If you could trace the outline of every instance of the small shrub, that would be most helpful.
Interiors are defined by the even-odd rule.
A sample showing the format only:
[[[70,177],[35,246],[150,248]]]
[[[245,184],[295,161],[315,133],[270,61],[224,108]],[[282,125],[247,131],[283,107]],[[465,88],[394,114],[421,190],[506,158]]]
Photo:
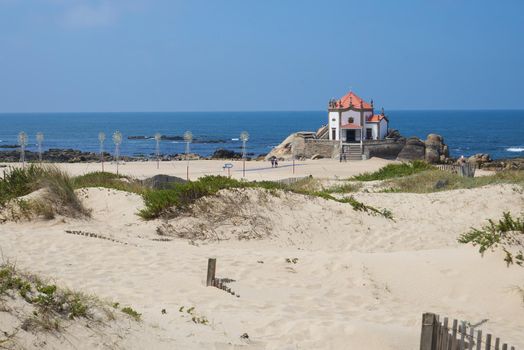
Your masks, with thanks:
[[[72,178],[73,187],[77,189],[79,188],[100,187],[141,194],[144,193],[145,189],[141,182],[122,175],[106,172],[100,172],[96,171]]]
[[[504,260],[508,266],[515,263],[520,266],[524,266],[524,256],[523,252],[524,238],[524,216],[514,219],[509,212],[503,212],[503,218],[496,222],[492,220],[488,220],[489,224],[484,226],[480,229],[473,228],[468,232],[463,234],[458,238],[458,242],[465,244],[470,243],[474,246],[479,246],[479,252],[482,256],[488,249],[493,249],[501,245],[505,255]],[[512,248],[516,248],[516,252],[511,252]]]
[[[435,169],[435,168],[426,162],[417,160],[407,163],[395,164],[389,164],[375,172],[371,173],[366,173],[352,177],[353,180],[363,181],[367,181],[384,180],[394,178],[407,176],[415,174],[423,171]]]
[[[143,195],[145,207],[138,214],[145,219],[152,219],[160,217],[169,217],[175,215],[177,211],[187,210],[189,206],[199,199],[206,196],[214,195],[219,191],[224,189],[241,188],[261,188],[270,191],[276,191],[278,190],[291,192],[299,194],[319,197],[328,200],[333,200],[342,203],[348,203],[352,205],[354,209],[380,215],[382,215],[381,211],[373,207],[364,205],[352,197],[342,199],[338,199],[325,191],[311,190],[311,188],[317,188],[316,181],[310,178],[302,180],[291,185],[285,185],[280,183],[268,181],[256,182],[243,182],[230,178],[219,176],[205,176],[196,181],[173,185],[175,186],[171,189],[163,190],[152,190],[146,191]]]
[[[326,191],[330,193],[336,193],[343,194],[347,193],[356,192],[361,189],[362,185],[361,183],[356,183],[352,182],[354,183],[346,183],[328,188]]]
[[[53,218],[55,214],[74,217],[85,216],[89,216],[89,211],[84,208],[81,202],[76,195],[69,175],[55,166],[49,165],[43,166],[31,165],[26,168],[13,168],[8,171],[4,179],[0,179],[0,209],[4,209],[10,205],[11,207],[11,218],[15,220],[23,218],[28,218],[32,216],[44,216],[44,218]],[[39,189],[46,189],[41,198],[32,200],[22,201],[18,197],[24,196]]]
[[[462,177],[457,174],[439,170],[427,170],[419,173],[404,177],[387,180],[385,184],[386,189],[381,192],[397,192],[420,193],[427,193],[450,190],[476,188],[488,185],[503,184],[511,184],[516,185],[517,192],[524,188],[524,171],[520,170],[510,171],[504,171],[498,172],[492,175],[477,177]]]
[[[125,307],[121,309],[122,312],[132,317],[135,320],[140,322],[141,316],[142,315],[135,310],[130,307]]]

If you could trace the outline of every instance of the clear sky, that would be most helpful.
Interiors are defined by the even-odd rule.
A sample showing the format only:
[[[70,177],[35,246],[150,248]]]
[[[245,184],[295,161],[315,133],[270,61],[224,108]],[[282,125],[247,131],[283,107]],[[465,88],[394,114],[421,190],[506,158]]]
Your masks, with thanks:
[[[366,99],[373,98],[377,106],[389,109],[524,109],[524,0],[387,0],[380,1],[322,0],[0,0],[0,112],[148,111],[325,110],[329,98],[342,96],[350,89]]]

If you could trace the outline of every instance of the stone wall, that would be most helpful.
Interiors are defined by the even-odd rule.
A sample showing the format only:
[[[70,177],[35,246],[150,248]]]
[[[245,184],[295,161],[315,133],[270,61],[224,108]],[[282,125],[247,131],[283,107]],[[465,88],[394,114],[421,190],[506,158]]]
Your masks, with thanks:
[[[307,139],[300,143],[296,149],[296,153],[297,157],[301,157],[309,159],[314,157],[317,158],[337,158],[339,155],[340,143],[337,141],[333,141],[322,139]]]

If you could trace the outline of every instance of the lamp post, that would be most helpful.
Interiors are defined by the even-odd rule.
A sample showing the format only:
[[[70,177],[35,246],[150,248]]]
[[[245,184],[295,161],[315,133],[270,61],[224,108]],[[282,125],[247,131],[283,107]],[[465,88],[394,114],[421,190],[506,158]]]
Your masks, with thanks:
[[[101,163],[102,167],[102,172],[104,172],[104,142],[106,138],[106,136],[104,132],[99,132],[98,137],[99,142],[100,158]]]
[[[159,169],[160,151],[160,144],[161,136],[163,136],[159,133],[156,133],[154,137],[154,138],[156,142],[156,155],[157,165],[157,169]]]
[[[42,144],[44,140],[44,134],[41,132],[37,132],[36,137],[38,147],[39,161],[41,164],[42,162]]]
[[[191,143],[193,139],[193,134],[190,132],[192,131],[186,131],[184,134],[184,139],[186,143],[185,156],[187,164],[186,165],[186,177],[189,182],[189,159],[190,143]]]
[[[18,135],[18,143],[20,146],[20,161],[22,164],[23,168],[25,168],[25,148],[27,144],[28,139],[27,134],[23,131],[21,131]]]
[[[119,161],[120,149],[120,145],[122,141],[122,134],[118,131],[119,130],[115,131],[112,137],[113,141],[115,145],[115,154],[117,169],[117,176],[119,173]]]
[[[242,131],[240,135],[240,140],[241,140],[243,144],[242,149],[243,167],[243,177],[245,177],[245,172],[246,150],[246,144],[249,139],[249,133],[246,131]]]

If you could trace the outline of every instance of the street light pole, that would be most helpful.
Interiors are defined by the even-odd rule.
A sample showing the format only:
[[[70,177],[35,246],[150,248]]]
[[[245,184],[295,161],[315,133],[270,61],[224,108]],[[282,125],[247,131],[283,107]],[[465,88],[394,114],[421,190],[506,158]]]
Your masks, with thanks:
[[[42,162],[42,145],[44,138],[44,134],[41,132],[37,132],[36,137],[38,147],[39,161],[40,165]]]
[[[104,142],[106,138],[106,136],[104,132],[99,132],[98,137],[99,142],[100,146],[100,157],[102,168],[102,172],[104,172]]]
[[[122,141],[122,133],[117,130],[113,135],[113,141],[115,145],[115,154],[117,169],[117,175],[119,175],[119,161],[120,149],[120,145]]]
[[[20,162],[22,163],[22,167],[25,168],[25,146],[26,148],[28,138],[26,133],[23,131],[19,133],[18,138],[18,142],[20,146],[21,153],[20,154]]]
[[[160,145],[161,135],[160,133],[156,133],[154,137],[156,142],[156,153],[157,169],[159,169],[160,153]]]
[[[193,133],[192,135],[191,131],[186,131],[184,134],[184,139],[186,143],[186,148],[185,155],[187,164],[186,165],[186,178],[188,182],[189,180],[189,158],[190,144],[193,138]]]
[[[243,165],[243,176],[245,179],[245,174],[246,168],[245,170],[246,154],[246,144],[249,139],[249,133],[246,131],[242,131],[240,135],[240,140],[242,141],[243,145],[242,151]]]

